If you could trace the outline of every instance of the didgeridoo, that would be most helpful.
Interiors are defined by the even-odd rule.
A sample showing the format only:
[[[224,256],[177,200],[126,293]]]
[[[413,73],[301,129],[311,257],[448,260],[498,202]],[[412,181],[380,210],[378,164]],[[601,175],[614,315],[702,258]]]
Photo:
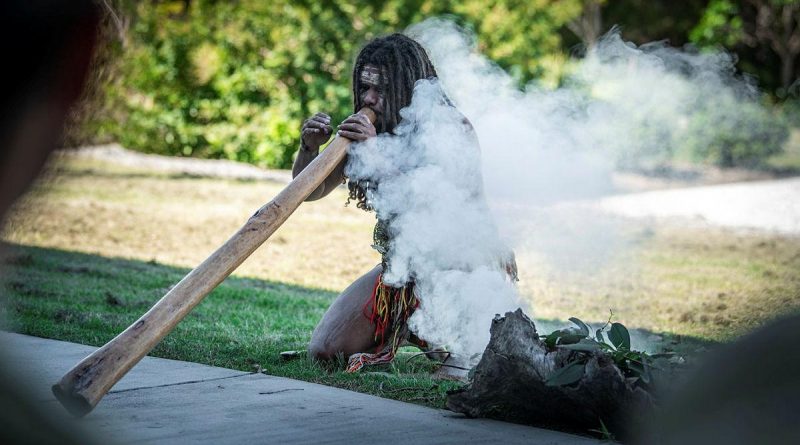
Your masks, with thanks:
[[[306,168],[273,199],[261,208],[226,242],[178,283],[139,319],[109,342],[85,358],[64,375],[60,381],[52,387],[52,391],[63,406],[73,415],[81,417],[91,412],[112,386],[149,352],[207,295],[227,277],[250,255],[274,233],[312,192],[328,177],[345,156],[351,140],[337,136]],[[365,108],[359,111],[374,122],[376,117],[372,110]]]

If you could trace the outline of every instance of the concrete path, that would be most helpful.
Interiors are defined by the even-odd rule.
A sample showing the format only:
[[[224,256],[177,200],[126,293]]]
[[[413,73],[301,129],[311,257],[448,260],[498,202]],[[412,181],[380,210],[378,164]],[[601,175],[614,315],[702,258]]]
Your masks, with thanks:
[[[275,443],[308,444],[346,443],[481,444],[487,443],[528,444],[597,444],[596,440],[546,430],[490,420],[472,419],[444,410],[438,410],[320,385],[289,379],[158,358],[146,357],[123,378],[88,416],[79,420],[69,418],[50,392],[50,386],[75,364],[95,349],[88,346],[9,333],[0,332],[0,347],[4,355],[3,363],[21,375],[20,384],[25,386],[36,402],[61,420],[71,422],[93,434],[100,443],[125,443],[265,444]]]
[[[693,220],[717,226],[771,231],[792,235],[800,235],[800,177],[780,180],[758,181],[656,191],[608,197],[599,201],[598,207],[607,212],[625,217]]]
[[[686,187],[610,196],[594,201],[565,203],[599,210],[613,215],[641,219],[669,219],[707,224],[717,226],[771,231],[792,235],[800,235],[800,177],[791,179],[748,181],[713,185]],[[173,157],[141,153],[125,149],[116,144],[57,151],[53,157],[73,157],[91,159],[171,174],[251,180],[264,180],[288,183],[291,179],[291,171],[262,169],[252,165],[231,161]],[[725,180],[758,177],[758,172],[743,171],[733,172],[726,170]],[[635,182],[631,175],[615,173],[615,177],[626,177],[625,182]],[[719,171],[709,179],[721,180]]]
[[[263,180],[284,183],[290,182],[292,178],[290,170],[263,169],[256,166],[235,161],[176,157],[142,153],[126,149],[117,144],[103,145],[56,151],[53,155],[54,160],[60,157],[71,157],[97,160],[130,167],[168,174],[247,180]]]

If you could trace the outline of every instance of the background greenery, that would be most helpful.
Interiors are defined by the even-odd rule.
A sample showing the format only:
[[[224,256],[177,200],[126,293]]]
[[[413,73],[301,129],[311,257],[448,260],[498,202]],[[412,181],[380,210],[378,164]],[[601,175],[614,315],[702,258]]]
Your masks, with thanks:
[[[104,46],[98,55],[94,92],[79,113],[67,142],[68,146],[116,140],[126,147],[153,153],[238,160],[266,167],[286,168],[291,165],[303,119],[314,112],[327,110],[337,122],[351,112],[350,73],[353,58],[360,46],[373,37],[396,31],[429,17],[445,15],[475,33],[481,51],[523,84],[533,81],[547,88],[557,88],[569,71],[569,65],[614,24],[621,26],[624,38],[639,44],[667,38],[674,47],[693,43],[705,48],[723,47],[739,54],[739,69],[757,78],[771,103],[793,98],[799,64],[795,63],[800,52],[800,1],[794,0],[690,0],[679,2],[660,0],[467,0],[456,2],[436,0],[367,0],[341,1],[311,0],[164,1],[102,0],[108,12],[103,28]],[[762,129],[755,137],[734,132],[723,140],[710,140],[698,134],[691,148],[694,160],[722,165],[752,165],[780,149],[797,106],[780,106],[770,115],[751,113]],[[693,128],[703,129],[703,122],[693,122]]]

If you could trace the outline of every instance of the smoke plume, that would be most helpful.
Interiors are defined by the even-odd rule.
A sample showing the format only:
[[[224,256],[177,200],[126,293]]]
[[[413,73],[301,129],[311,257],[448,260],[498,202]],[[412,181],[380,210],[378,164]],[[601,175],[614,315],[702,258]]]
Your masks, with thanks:
[[[422,305],[409,320],[411,329],[433,345],[447,345],[457,358],[465,358],[481,351],[488,340],[488,322],[492,315],[513,309],[517,303],[516,291],[505,272],[505,266],[511,259],[510,250],[501,241],[484,198],[479,147],[472,128],[459,111],[450,105],[437,80],[417,82],[411,105],[402,111],[402,120],[392,135],[384,134],[352,147],[346,173],[352,179],[368,180],[377,185],[367,196],[379,219],[387,221],[391,242],[384,282],[400,286],[413,280]]]
[[[534,251],[553,267],[594,267],[624,245],[617,234],[618,220],[594,212],[580,203],[616,192],[611,175],[617,167],[651,167],[668,160],[681,159],[685,147],[706,142],[735,127],[748,127],[741,110],[759,110],[751,82],[734,76],[734,58],[724,53],[703,54],[678,50],[659,43],[638,47],[624,41],[616,30],[608,34],[577,63],[561,88],[552,91],[532,84],[522,88],[505,72],[476,51],[474,37],[447,20],[431,19],[407,29],[407,34],[425,46],[439,74],[439,80],[417,82],[411,105],[402,111],[403,120],[393,135],[385,135],[352,147],[347,176],[372,180],[379,185],[369,197],[379,217],[390,221],[391,246],[385,280],[398,285],[414,279],[422,305],[409,322],[416,334],[435,344],[444,344],[463,358],[483,351],[493,315],[515,309],[520,300],[504,269],[510,249]]]

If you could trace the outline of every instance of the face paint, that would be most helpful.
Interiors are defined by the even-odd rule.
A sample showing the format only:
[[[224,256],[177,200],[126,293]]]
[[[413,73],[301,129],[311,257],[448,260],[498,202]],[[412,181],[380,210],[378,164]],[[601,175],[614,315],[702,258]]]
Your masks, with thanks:
[[[380,115],[383,111],[384,105],[384,98],[382,92],[382,79],[381,70],[377,67],[370,65],[366,65],[360,73],[361,90],[359,93],[359,102],[364,106],[368,106]]]
[[[366,84],[373,86],[380,86],[380,72],[377,68],[368,66],[363,69],[361,73],[361,81]]]

